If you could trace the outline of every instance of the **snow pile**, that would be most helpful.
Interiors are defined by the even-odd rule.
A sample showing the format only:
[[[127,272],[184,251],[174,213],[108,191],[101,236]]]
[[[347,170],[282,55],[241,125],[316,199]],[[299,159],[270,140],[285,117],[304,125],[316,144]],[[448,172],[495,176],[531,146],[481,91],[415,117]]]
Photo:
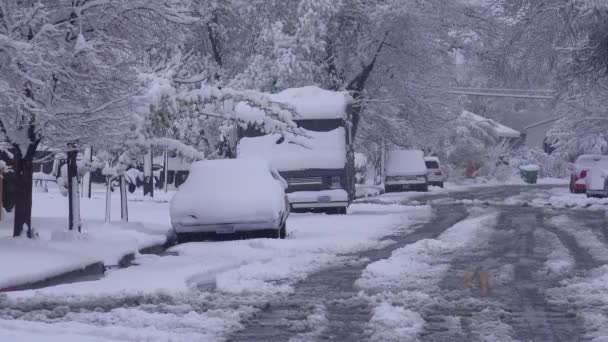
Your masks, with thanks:
[[[274,221],[279,219],[279,213],[285,210],[285,205],[284,191],[279,182],[272,177],[268,164],[262,160],[250,159],[235,159],[231,160],[211,160],[193,163],[189,175],[186,181],[172,199],[170,208],[172,220],[176,222],[187,222],[184,220],[191,220],[196,223],[230,223],[246,221]]]
[[[309,169],[341,169],[345,167],[346,163],[345,129],[341,127],[329,132],[318,132],[303,130],[309,139],[304,138],[299,142],[290,142],[286,140],[279,134],[270,134],[258,137],[241,139],[237,147],[237,154],[239,158],[261,158],[267,161],[275,168],[280,171],[300,170]]]
[[[424,161],[424,153],[419,150],[393,150],[388,153],[386,164],[386,176],[411,176],[426,175],[427,171],[426,165]]]
[[[326,90],[313,86],[306,86],[308,87],[294,88],[287,89],[279,93],[268,95],[271,100],[288,105],[294,108],[299,117],[293,118],[297,120],[328,119],[346,119],[348,106],[352,103],[353,99],[347,92],[339,92]]]
[[[377,341],[388,342],[393,341],[397,342],[418,341],[417,336],[422,331],[424,324],[424,320],[418,313],[396,306],[387,303],[384,303],[374,308],[372,317],[368,328],[372,333],[370,341]]]

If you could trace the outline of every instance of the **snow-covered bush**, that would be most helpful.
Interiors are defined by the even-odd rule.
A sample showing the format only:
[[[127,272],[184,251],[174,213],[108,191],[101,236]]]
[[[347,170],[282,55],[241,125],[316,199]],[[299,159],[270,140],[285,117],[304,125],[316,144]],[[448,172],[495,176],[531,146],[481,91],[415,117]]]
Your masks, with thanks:
[[[5,173],[9,172],[9,168],[5,161],[0,160],[0,175],[1,175]]]
[[[368,171],[368,161],[366,155],[362,153],[355,153],[355,179],[357,184],[365,184],[366,182]]]
[[[539,149],[522,148],[515,151],[512,158],[513,163],[519,167],[523,165],[532,164],[539,165],[541,169],[541,177],[547,177],[562,178],[567,176],[569,172],[568,167],[568,161],[562,154],[552,154],[550,155]]]

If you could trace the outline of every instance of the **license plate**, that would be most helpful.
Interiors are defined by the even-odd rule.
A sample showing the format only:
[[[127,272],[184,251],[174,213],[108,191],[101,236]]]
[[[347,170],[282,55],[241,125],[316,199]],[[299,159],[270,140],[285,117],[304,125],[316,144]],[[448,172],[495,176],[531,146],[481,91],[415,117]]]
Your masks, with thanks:
[[[318,202],[321,203],[327,203],[331,201],[331,197],[329,196],[319,196],[318,198]]]
[[[230,234],[235,232],[235,230],[234,226],[226,226],[216,229],[216,233],[219,234]]]

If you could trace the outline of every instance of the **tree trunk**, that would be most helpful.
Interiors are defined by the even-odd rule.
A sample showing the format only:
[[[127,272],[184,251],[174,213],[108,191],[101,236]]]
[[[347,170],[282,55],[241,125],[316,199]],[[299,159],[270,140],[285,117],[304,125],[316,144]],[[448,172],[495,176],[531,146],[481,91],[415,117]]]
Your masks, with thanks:
[[[80,200],[78,178],[77,155],[77,151],[68,151],[67,170],[68,189],[69,209],[69,231],[77,229],[79,233],[81,231],[80,214]]]
[[[154,188],[153,165],[153,160],[152,151],[151,151],[145,155],[143,169],[144,167],[144,181],[143,188],[144,196],[149,195],[154,198]]]
[[[107,178],[106,176],[106,201],[105,216],[105,220],[104,218],[105,223],[110,223],[111,219],[111,206],[112,182],[112,178],[108,176]]]
[[[121,205],[121,218],[122,222],[128,222],[128,211],[127,192],[127,188],[126,181],[124,175],[120,177],[120,183]]]
[[[32,200],[33,176],[34,171],[33,164],[34,153],[27,153],[24,159],[19,155],[15,155],[16,159],[13,164],[13,169],[15,185],[15,190],[13,194],[14,198],[15,211],[14,220],[14,227],[13,236],[16,237],[21,236],[24,228],[27,230],[27,236],[32,239],[33,235],[31,224]]]
[[[0,170],[0,220],[1,222],[3,218],[2,215],[4,206],[3,201],[3,193],[4,195],[3,182],[4,178]]]
[[[92,196],[91,172],[89,170],[83,177],[82,183],[83,185],[83,197],[89,198],[89,200]],[[90,163],[92,163],[93,153],[93,148],[92,146],[85,149],[84,158],[84,159]]]

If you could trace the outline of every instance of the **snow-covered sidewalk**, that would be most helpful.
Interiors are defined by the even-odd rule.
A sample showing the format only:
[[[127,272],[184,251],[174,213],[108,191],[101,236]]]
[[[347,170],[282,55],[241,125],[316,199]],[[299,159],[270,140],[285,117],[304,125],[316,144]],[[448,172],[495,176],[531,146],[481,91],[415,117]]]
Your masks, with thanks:
[[[100,265],[97,270],[101,269],[105,266],[114,266],[130,255],[136,255],[140,250],[165,244],[167,240],[168,218],[159,217],[159,211],[168,216],[167,202],[134,197],[137,201],[130,203],[131,207],[138,207],[134,217],[142,218],[145,223],[135,221],[128,223],[114,222],[110,224],[103,224],[105,205],[104,193],[95,192],[92,199],[83,199],[81,215],[83,222],[82,233],[67,231],[67,218],[68,201],[55,188],[49,192],[34,192],[33,226],[37,235],[36,239],[12,238],[12,220],[9,214],[0,224],[0,291],[6,291],[16,287],[38,283],[67,273],[80,271],[92,265]],[[115,195],[113,211],[114,217],[118,217],[118,199]]]

